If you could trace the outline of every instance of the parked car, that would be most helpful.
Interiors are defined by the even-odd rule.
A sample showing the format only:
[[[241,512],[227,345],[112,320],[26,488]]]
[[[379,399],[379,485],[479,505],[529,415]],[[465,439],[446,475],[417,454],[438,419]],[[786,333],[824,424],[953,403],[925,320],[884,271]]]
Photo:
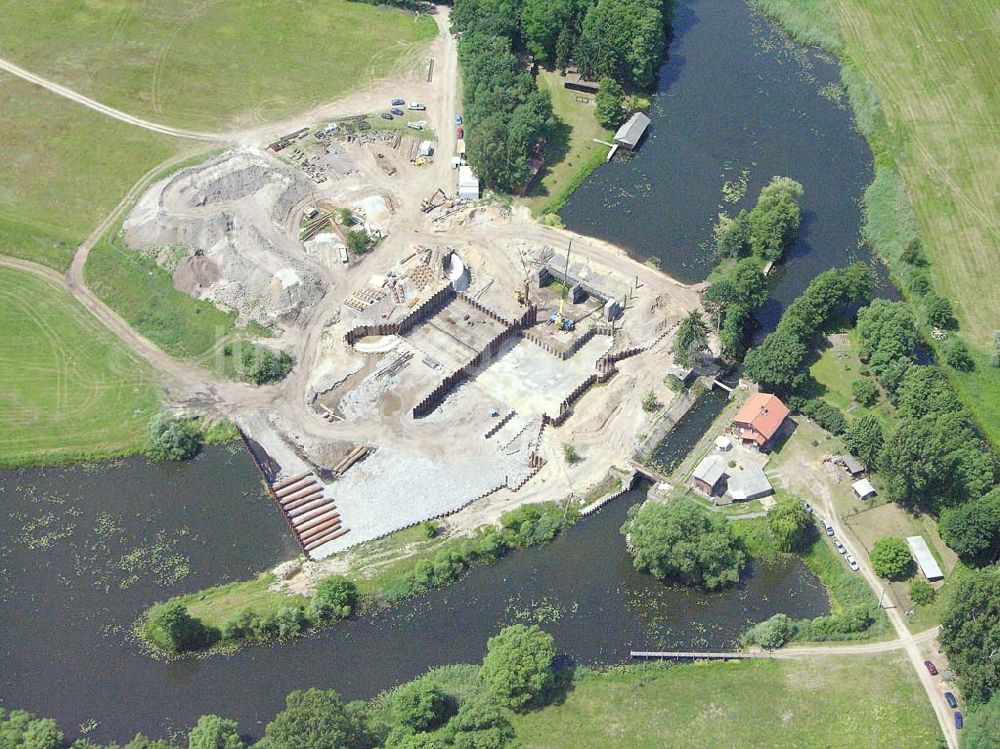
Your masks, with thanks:
[[[456,138],[460,140],[464,138],[464,132],[462,127],[459,125],[456,129]]]
[[[382,118],[388,120],[392,120],[393,118],[392,114],[391,114],[387,112],[380,113]]]
[[[398,116],[402,116],[404,115],[404,111],[402,109],[396,108],[392,108],[390,111],[392,115]]]
[[[463,119],[461,114],[456,114],[455,117],[455,121],[456,125],[460,125],[463,124]]]
[[[956,711],[954,714],[955,725],[956,729],[962,729],[964,724],[962,713],[960,711]]]
[[[835,532],[833,526],[828,523],[824,522],[824,526],[826,535],[832,537]]]
[[[416,130],[423,130],[425,126],[420,122],[411,122],[407,123],[407,127]]]
[[[416,111],[422,111],[426,110],[426,106],[421,103],[414,102],[408,105],[408,109]]]
[[[405,100],[401,98],[395,98],[390,102],[394,106],[401,106],[405,104]]]
[[[809,502],[804,501],[800,501],[801,506],[804,508],[807,513],[811,514],[813,511],[813,509]]]
[[[835,547],[840,554],[846,554],[846,549],[840,540],[835,538],[833,542]]]
[[[860,568],[858,563],[854,557],[850,554],[846,554],[845,558],[849,566],[852,571],[859,571]]]
[[[953,693],[949,691],[944,693],[944,697],[949,707],[953,708],[957,708],[957,701]]]
[[[928,660],[924,660],[924,664],[928,671],[932,676],[939,674],[938,670],[932,661]]]

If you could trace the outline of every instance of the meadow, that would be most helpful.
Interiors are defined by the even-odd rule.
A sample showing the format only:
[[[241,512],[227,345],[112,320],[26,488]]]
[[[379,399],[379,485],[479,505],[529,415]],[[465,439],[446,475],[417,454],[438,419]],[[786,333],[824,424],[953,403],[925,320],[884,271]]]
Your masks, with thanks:
[[[67,0],[31,3],[0,0],[0,48],[7,59],[112,107],[158,122],[194,129],[218,129],[252,125],[282,118],[344,95],[417,60],[426,45],[436,34],[436,25],[430,16],[343,0],[304,3],[287,0],[235,0],[154,2],[150,0],[110,0],[84,3]]]
[[[186,146],[178,140],[125,124],[6,74],[0,75],[0,205],[0,254],[32,260],[62,271],[68,268],[75,250],[144,174]]]
[[[146,446],[148,421],[159,405],[158,388],[148,367],[129,353],[69,294],[45,280],[17,271],[0,267],[0,303],[3,307],[3,328],[0,337],[0,421],[5,427],[0,433],[0,466],[8,467],[27,463],[64,461],[113,456],[141,451]]]
[[[918,749],[938,747],[939,730],[910,664],[899,654],[848,656],[776,661],[705,662],[675,666],[639,665],[586,674],[576,679],[563,700],[541,710],[516,716],[513,723],[524,749],[567,749],[588,746],[636,749],[722,749],[834,747],[908,747]]]

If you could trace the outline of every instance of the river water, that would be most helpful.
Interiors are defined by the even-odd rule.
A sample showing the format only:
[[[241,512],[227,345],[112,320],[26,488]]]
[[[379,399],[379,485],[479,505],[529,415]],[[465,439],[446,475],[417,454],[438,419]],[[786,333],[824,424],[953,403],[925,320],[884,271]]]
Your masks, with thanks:
[[[618,530],[630,505],[642,499],[643,489],[634,491],[577,525],[551,544],[514,554],[494,565],[474,570],[458,583],[373,617],[361,617],[296,642],[220,657],[165,664],[146,657],[127,635],[130,624],[152,601],[231,579],[244,579],[297,552],[283,521],[262,493],[255,468],[240,447],[212,447],[191,463],[161,467],[136,458],[111,464],[0,473],[0,703],[54,717],[73,735],[80,724],[95,719],[94,739],[122,741],[140,730],[159,737],[189,727],[202,712],[233,716],[247,734],[259,734],[291,689],[315,686],[336,688],[349,698],[365,698],[438,664],[480,660],[487,638],[508,622],[537,622],[554,634],[562,651],[585,663],[626,661],[630,649],[725,647],[751,622],[781,611],[798,618],[826,613],[829,604],[819,582],[798,562],[760,566],[734,590],[712,595],[668,588],[633,570]],[[833,62],[788,45],[738,0],[697,0],[679,3],[673,42],[655,103],[651,136],[635,158],[600,168],[576,193],[563,213],[570,228],[621,244],[640,256],[658,258],[664,270],[686,281],[702,279],[713,263],[705,248],[717,212],[750,205],[773,174],[789,175],[805,185],[803,227],[797,244],[773,280],[774,301],[758,315],[767,327],[818,271],[866,256],[857,246],[861,191],[871,178],[870,155],[832,85],[838,78]],[[665,460],[681,455],[695,443],[716,406],[708,401],[661,448]],[[737,204],[722,200],[723,181],[737,181],[747,169],[747,195]]]
[[[169,664],[150,659],[128,636],[128,627],[150,602],[216,582],[245,577],[294,553],[290,535],[262,492],[251,460],[242,450],[214,447],[189,464],[163,467],[137,459],[110,465],[0,473],[0,565],[4,598],[0,610],[0,703],[54,717],[71,732],[90,718],[100,722],[91,735],[100,740],[125,740],[140,731],[159,737],[188,727],[204,712],[236,717],[245,733],[259,734],[293,688],[333,687],[349,698],[366,698],[439,664],[480,661],[488,638],[510,622],[539,623],[554,635],[562,652],[585,663],[626,662],[629,649],[711,648],[728,646],[750,624],[782,611],[799,618],[828,612],[825,590],[798,561],[760,566],[736,589],[710,595],[665,586],[633,569],[619,531],[628,507],[644,498],[644,489],[634,491],[580,523],[552,543],[513,554],[491,566],[474,569],[458,583],[374,616],[360,617],[298,641],[246,650],[235,656],[185,660]]]
[[[672,41],[651,110],[652,126],[637,153],[602,166],[574,193],[561,213],[567,228],[619,244],[640,259],[655,259],[663,271],[687,283],[703,280],[716,262],[709,247],[717,214],[752,207],[762,186],[775,175],[790,176],[804,185],[802,224],[797,242],[771,276],[771,300],[755,315],[765,328],[772,329],[785,305],[797,296],[818,272],[870,256],[858,246],[862,192],[872,178],[871,154],[840,91],[838,64],[832,59],[789,43],[768,21],[749,10],[742,0],[680,0],[677,4]],[[746,196],[734,203],[723,199],[724,182],[739,182],[746,169]]]

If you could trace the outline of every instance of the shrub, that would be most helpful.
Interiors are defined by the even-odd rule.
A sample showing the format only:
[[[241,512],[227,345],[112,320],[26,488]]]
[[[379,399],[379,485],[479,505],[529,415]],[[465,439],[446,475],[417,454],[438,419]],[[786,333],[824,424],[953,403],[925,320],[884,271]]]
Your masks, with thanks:
[[[870,557],[874,571],[881,576],[893,580],[905,579],[912,573],[913,565],[912,559],[906,543],[903,539],[896,537],[884,537],[875,542],[870,553]]]
[[[393,724],[415,732],[431,731],[445,721],[448,716],[448,707],[445,695],[438,687],[424,680],[417,680],[402,685],[390,694],[388,700],[388,707],[390,718]]]
[[[219,635],[218,631],[204,625],[204,623],[190,615],[185,606],[177,602],[164,605],[147,620],[145,627],[145,638],[155,647],[165,652],[174,653],[197,650],[209,646],[217,640]]]
[[[971,371],[975,365],[968,348],[964,342],[954,335],[945,347],[945,359],[949,366],[961,371]]]
[[[869,379],[866,378],[857,380],[852,383],[851,389],[854,400],[863,406],[869,407],[874,405],[878,399],[878,387]]]
[[[419,527],[425,538],[432,539],[438,534],[439,526],[437,522],[433,520],[428,520],[421,523]]]
[[[235,721],[214,715],[202,715],[195,726],[190,730],[188,738],[188,749],[244,749],[245,745],[239,734],[237,725]]]
[[[183,460],[194,456],[199,448],[198,433],[190,421],[173,418],[166,414],[161,413],[154,418],[150,426],[150,443],[149,456],[157,460]]]
[[[241,372],[251,382],[258,385],[281,381],[292,370],[292,359],[285,351],[274,352],[264,347],[244,344],[241,349],[240,356]]]
[[[357,591],[355,583],[342,576],[336,575],[324,579],[318,584],[311,602],[311,617],[318,622],[328,622],[349,616],[357,602]]]
[[[488,650],[480,671],[480,679],[487,691],[499,704],[515,709],[521,709],[542,699],[554,680],[553,663],[556,653],[553,637],[536,626],[513,625],[503,629],[499,634],[488,641]]]
[[[654,412],[661,408],[661,404],[656,397],[655,393],[649,390],[643,398],[642,405],[643,410],[647,412]]]
[[[805,402],[801,409],[802,413],[812,419],[822,428],[834,435],[842,435],[848,426],[842,413],[835,406],[820,398],[814,398]]]
[[[745,648],[754,645],[767,649],[775,649],[783,647],[791,638],[793,630],[790,620],[785,614],[779,613],[766,620],[755,625],[741,636],[741,643]]]
[[[563,454],[565,462],[570,465],[577,463],[581,459],[574,445],[567,443],[563,443]]]
[[[685,385],[682,379],[674,374],[670,374],[665,378],[664,382],[670,390],[677,393],[681,392],[685,389]]]
[[[928,323],[936,327],[944,329],[950,329],[955,327],[956,322],[954,317],[952,305],[947,298],[932,293],[925,296],[925,311]]]
[[[911,582],[909,588],[909,595],[913,603],[921,606],[930,604],[935,600],[936,592],[930,584],[923,580],[918,579]]]

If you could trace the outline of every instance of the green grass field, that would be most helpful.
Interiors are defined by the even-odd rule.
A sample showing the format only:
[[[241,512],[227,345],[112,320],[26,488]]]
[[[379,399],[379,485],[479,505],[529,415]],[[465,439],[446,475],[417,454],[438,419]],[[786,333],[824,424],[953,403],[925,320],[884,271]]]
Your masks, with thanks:
[[[92,232],[142,175],[180,150],[182,142],[119,122],[6,74],[0,75],[0,195],[0,254],[25,258],[65,271],[77,246]]]
[[[515,717],[514,726],[525,749],[573,749],[598,746],[607,749],[741,749],[781,747],[787,749],[870,747],[930,749],[938,746],[939,729],[910,664],[899,654],[784,661],[715,662],[673,666],[638,666],[585,675],[576,682],[563,703]]]
[[[31,3],[0,0],[0,48],[4,57],[108,105],[145,118],[187,128],[226,128],[279,119],[364,87],[401,66],[420,61],[426,43],[437,34],[434,19],[393,9],[339,0],[306,3],[289,0],[234,0],[153,2],[149,0],[105,0],[96,3],[65,0]]]
[[[595,137],[609,142],[612,134],[600,126],[596,119],[593,97],[588,95],[589,103],[581,103],[576,100],[577,93],[564,88],[559,73],[541,70],[537,79],[540,89],[549,91],[552,98],[553,112],[559,122],[556,131],[557,137],[550,138],[545,169],[540,180],[522,201],[537,215],[559,211],[570,194],[595,167],[603,163],[608,148],[594,142]]]
[[[0,335],[0,466],[111,456],[142,450],[146,444],[148,420],[158,407],[158,392],[149,368],[129,354],[89,313],[63,290],[26,273],[0,268],[0,304],[4,310]]]
[[[222,311],[210,302],[192,298],[174,288],[171,273],[156,265],[154,260],[139,253],[121,248],[114,241],[102,240],[91,251],[85,270],[85,280],[89,288],[114,309],[134,328],[173,356],[186,359],[209,358],[218,342],[236,333],[236,313]]]

